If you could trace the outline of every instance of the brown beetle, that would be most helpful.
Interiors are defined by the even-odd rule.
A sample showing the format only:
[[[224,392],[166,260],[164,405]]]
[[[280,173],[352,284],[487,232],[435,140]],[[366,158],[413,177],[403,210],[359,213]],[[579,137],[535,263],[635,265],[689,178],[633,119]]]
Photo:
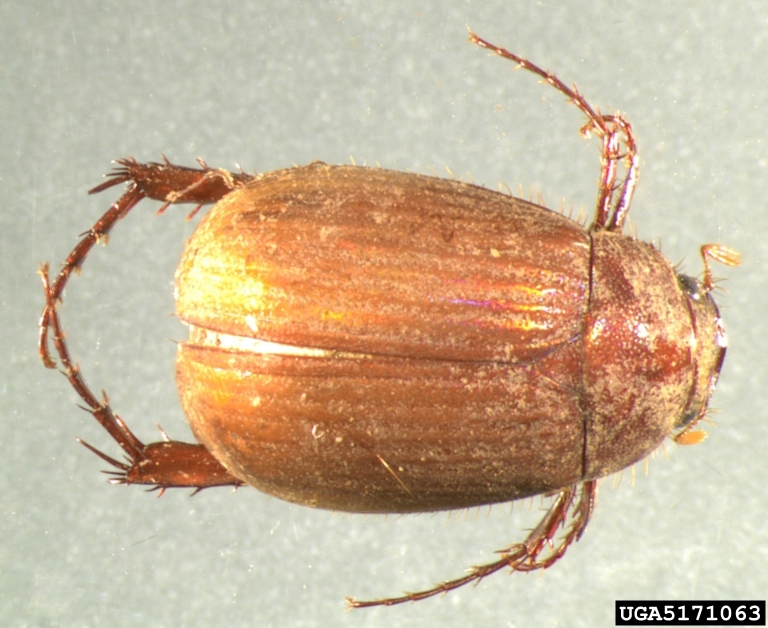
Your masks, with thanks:
[[[597,479],[642,460],[670,435],[679,443],[699,442],[703,433],[690,429],[703,418],[725,355],[725,337],[715,302],[709,258],[735,266],[739,255],[724,246],[703,245],[704,276],[702,282],[679,273],[653,246],[621,234],[637,179],[637,150],[630,124],[620,115],[601,115],[574,89],[529,62],[470,33],[471,41],[537,74],[570,99],[588,118],[581,134],[595,133],[602,140],[602,167],[595,219],[589,228],[538,205],[466,183],[378,169],[317,163],[255,176],[207,168],[196,169],[126,159],[94,193],[127,181],[128,189],[75,247],[52,285],[43,265],[46,305],[41,316],[39,347],[45,365],[56,366],[48,351],[48,328],[66,376],[93,414],[129,456],[126,464],[85,445],[117,469],[113,482],[168,488],[250,484],[271,495],[312,507],[371,513],[398,513],[460,508],[556,493],[549,511],[524,541],[506,548],[497,560],[420,593],[367,602],[349,600],[352,606],[401,603],[442,593],[506,567],[523,572],[548,567],[584,532],[594,504]],[[204,218],[186,246],[176,277],[177,314],[190,328],[190,338],[178,348],[176,383],[198,445],[167,440],[145,446],[85,383],[66,346],[57,310],[66,283],[96,243],[145,196],[166,203],[217,204]],[[571,521],[557,542],[558,529]]]

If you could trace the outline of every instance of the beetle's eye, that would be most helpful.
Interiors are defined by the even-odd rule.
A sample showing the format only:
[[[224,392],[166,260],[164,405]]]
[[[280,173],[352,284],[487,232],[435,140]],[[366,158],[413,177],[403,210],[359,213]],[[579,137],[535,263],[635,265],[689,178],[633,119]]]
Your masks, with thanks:
[[[700,411],[699,407],[688,411],[680,421],[678,422],[677,427],[684,428],[689,425],[692,421],[698,417]]]
[[[701,299],[706,293],[701,283],[696,279],[690,276],[682,274],[677,275],[678,282],[682,290],[692,298],[692,299],[697,300]]]

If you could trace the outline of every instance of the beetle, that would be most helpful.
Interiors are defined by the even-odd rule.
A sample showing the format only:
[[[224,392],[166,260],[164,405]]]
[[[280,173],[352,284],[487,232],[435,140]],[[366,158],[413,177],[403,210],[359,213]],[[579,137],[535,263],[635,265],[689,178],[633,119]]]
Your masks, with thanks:
[[[213,169],[123,159],[94,194],[125,182],[128,189],[78,242],[52,283],[47,264],[41,267],[46,300],[39,324],[39,352],[47,368],[57,366],[49,350],[49,331],[64,374],[94,416],[129,457],[121,462],[82,442],[114,468],[114,483],[150,485],[161,492],[171,487],[251,486],[286,500],[313,507],[364,513],[404,513],[463,508],[543,494],[555,495],[549,510],[524,541],[504,549],[496,560],[424,591],[371,601],[347,600],[351,606],[390,605],[429,597],[477,580],[506,567],[522,572],[551,567],[584,532],[595,504],[597,480],[645,458],[669,436],[682,445],[701,441],[704,433],[693,428],[703,419],[726,353],[726,339],[716,303],[710,260],[736,266],[740,256],[725,245],[703,245],[703,280],[680,274],[655,247],[622,233],[638,178],[637,147],[631,125],[621,114],[601,115],[576,90],[532,63],[471,33],[470,41],[541,77],[586,114],[582,135],[596,134],[602,142],[602,162],[594,221],[588,227],[539,205],[467,183],[381,169],[316,163],[257,175]],[[145,445],[85,382],[67,347],[57,307],[69,278],[100,240],[145,197],[163,202],[160,212],[177,203],[214,204],[186,245],[176,276],[176,315],[189,326],[189,340],[178,345],[176,375],[180,396],[197,443],[166,440]]]

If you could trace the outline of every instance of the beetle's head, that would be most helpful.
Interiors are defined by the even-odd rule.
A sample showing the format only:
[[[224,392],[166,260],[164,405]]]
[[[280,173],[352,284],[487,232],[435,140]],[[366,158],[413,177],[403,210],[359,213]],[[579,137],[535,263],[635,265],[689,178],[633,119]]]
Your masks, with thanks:
[[[694,366],[694,377],[693,386],[687,407],[675,423],[675,427],[680,430],[687,430],[704,417],[707,411],[708,402],[716,384],[726,354],[727,340],[718,308],[711,294],[712,290],[695,278],[680,273],[678,280],[681,290],[686,297],[691,315],[693,329],[691,342]]]

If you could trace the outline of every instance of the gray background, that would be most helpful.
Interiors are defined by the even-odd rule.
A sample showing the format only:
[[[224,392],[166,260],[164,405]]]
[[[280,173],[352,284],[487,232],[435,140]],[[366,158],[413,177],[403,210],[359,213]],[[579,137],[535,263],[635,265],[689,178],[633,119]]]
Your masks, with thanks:
[[[765,489],[768,338],[766,320],[768,3],[559,1],[437,2],[200,3],[50,2],[0,3],[0,348],[0,491],[0,623],[4,626],[453,626],[612,626],[614,599],[765,599],[768,588],[768,500]],[[498,182],[540,191],[548,206],[592,210],[598,169],[598,143],[586,144],[576,132],[584,119],[555,92],[466,42],[466,26],[575,82],[594,104],[626,113],[639,136],[642,174],[630,221],[640,237],[661,243],[666,254],[695,275],[701,270],[697,247],[704,242],[725,242],[743,253],[743,268],[715,270],[725,281],[718,295],[732,344],[713,406],[721,409],[704,445],[682,449],[670,444],[648,464],[602,483],[597,511],[587,533],[559,564],[542,575],[494,575],[476,586],[414,605],[344,613],[343,595],[382,596],[425,587],[493,557],[492,551],[520,539],[537,518],[541,500],[451,514],[375,517],[316,511],[284,503],[250,489],[207,491],[191,499],[186,491],[170,491],[161,500],[137,487],[109,486],[99,472],[105,465],[73,441],[78,435],[117,456],[118,449],[84,411],[61,375],[44,369],[36,357],[36,321],[44,300],[35,272],[39,261],[61,262],[84,230],[118,197],[118,189],[91,198],[85,195],[118,156],[192,163],[198,155],[217,167],[265,171],[316,160],[374,165],[423,173],[452,171],[495,189]],[[173,316],[172,277],[184,240],[194,225],[184,222],[184,207],[154,217],[155,203],[144,203],[116,230],[108,248],[99,247],[67,291],[64,320],[73,352],[95,390],[106,389],[117,411],[147,440],[156,438],[158,421],[174,438],[189,438],[173,382],[174,341],[185,333]]]

